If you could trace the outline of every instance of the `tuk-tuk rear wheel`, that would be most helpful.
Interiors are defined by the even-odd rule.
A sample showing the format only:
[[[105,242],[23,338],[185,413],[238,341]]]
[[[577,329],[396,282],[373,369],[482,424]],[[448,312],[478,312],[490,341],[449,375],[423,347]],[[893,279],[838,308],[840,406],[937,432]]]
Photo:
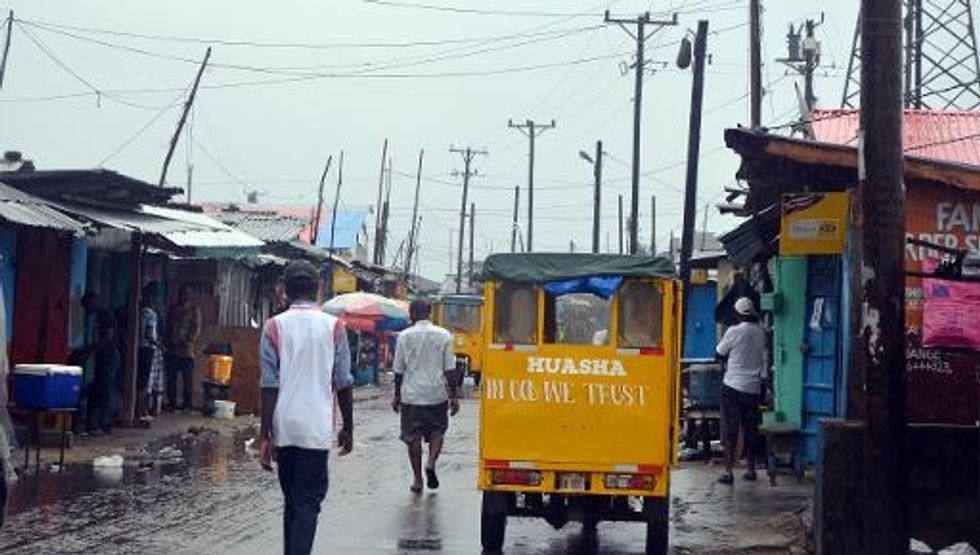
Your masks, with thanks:
[[[669,532],[669,498],[653,497],[646,497],[644,501],[644,515],[647,527],[646,540],[646,555],[664,555],[668,554]]]
[[[481,513],[481,543],[485,553],[501,553],[505,538],[508,501],[508,494],[503,492],[485,491],[483,495]]]

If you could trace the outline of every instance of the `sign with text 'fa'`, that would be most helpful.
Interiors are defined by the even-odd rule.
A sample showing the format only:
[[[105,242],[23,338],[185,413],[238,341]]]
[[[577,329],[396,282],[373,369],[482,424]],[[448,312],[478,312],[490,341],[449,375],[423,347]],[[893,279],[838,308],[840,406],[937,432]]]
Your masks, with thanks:
[[[850,199],[847,192],[825,192],[823,193],[796,193],[784,195],[782,201],[780,248],[780,255],[838,254],[843,252],[845,247]]]

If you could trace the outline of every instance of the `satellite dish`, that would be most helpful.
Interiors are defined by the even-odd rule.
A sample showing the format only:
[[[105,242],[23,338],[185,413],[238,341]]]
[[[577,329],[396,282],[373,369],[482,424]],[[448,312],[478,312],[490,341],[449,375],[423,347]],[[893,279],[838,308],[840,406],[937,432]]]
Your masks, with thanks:
[[[681,41],[676,61],[677,66],[681,69],[686,69],[691,66],[692,56],[692,42],[686,37],[681,40]]]

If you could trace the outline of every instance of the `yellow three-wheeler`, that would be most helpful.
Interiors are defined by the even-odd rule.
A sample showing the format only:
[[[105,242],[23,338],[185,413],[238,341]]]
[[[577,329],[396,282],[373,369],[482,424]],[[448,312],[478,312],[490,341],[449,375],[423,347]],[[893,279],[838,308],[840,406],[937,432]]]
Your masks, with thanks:
[[[434,318],[435,323],[446,328],[453,333],[453,346],[458,370],[464,375],[472,375],[476,384],[480,383],[482,365],[483,339],[483,297],[476,295],[455,294],[442,296],[435,305]]]
[[[570,521],[581,521],[587,538],[593,538],[598,521],[639,521],[647,524],[646,553],[667,553],[670,469],[674,462],[679,408],[681,292],[669,260],[643,256],[572,254],[495,254],[485,260],[485,343],[480,421],[479,486],[483,493],[481,536],[484,551],[499,552],[503,547],[507,517],[542,517],[558,529]]]

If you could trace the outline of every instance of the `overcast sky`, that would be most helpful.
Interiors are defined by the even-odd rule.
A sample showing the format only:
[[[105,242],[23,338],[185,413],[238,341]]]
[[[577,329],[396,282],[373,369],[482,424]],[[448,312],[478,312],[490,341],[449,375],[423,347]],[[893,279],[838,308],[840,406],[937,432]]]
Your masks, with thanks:
[[[593,170],[577,155],[602,139],[609,154],[604,168],[603,237],[616,250],[616,195],[629,207],[633,75],[620,69],[632,62],[634,43],[617,25],[602,26],[603,9],[628,17],[648,9],[659,19],[679,11],[679,26],[665,28],[647,43],[650,66],[644,89],[640,238],[650,241],[650,195],[657,195],[657,242],[663,248],[672,229],[680,235],[691,74],[674,66],[678,41],[703,18],[710,20],[708,51],[713,59],[706,76],[698,228],[704,204],[723,200],[723,187],[733,183],[738,158],[723,147],[723,129],[748,121],[748,0],[576,0],[465,2],[454,0],[400,0],[375,4],[359,0],[298,0],[277,4],[255,0],[136,2],[129,0],[16,0],[0,4],[16,13],[6,80],[0,94],[0,148],[22,150],[40,169],[107,167],[156,183],[182,100],[208,43],[214,51],[193,111],[193,142],[183,136],[169,174],[170,185],[185,186],[188,160],[194,164],[194,201],[243,201],[245,188],[266,192],[262,202],[312,205],[326,156],[346,151],[341,208],[365,208],[375,203],[382,142],[388,137],[394,166],[390,246],[392,254],[409,231],[418,151],[425,148],[422,190],[421,270],[436,279],[448,270],[451,231],[459,224],[461,158],[449,146],[487,148],[489,155],[475,158],[470,200],[476,203],[476,256],[509,248],[514,185],[522,186],[521,227],[526,225],[527,138],[506,126],[508,119],[558,123],[556,129],[541,134],[537,147],[534,250],[590,249]],[[827,15],[817,32],[824,53],[816,87],[820,106],[839,106],[858,2],[844,0],[764,1],[764,124],[784,125],[799,115],[793,83],[801,81],[774,60],[786,55],[785,36],[788,24]],[[720,232],[738,223],[711,210],[707,229]]]

